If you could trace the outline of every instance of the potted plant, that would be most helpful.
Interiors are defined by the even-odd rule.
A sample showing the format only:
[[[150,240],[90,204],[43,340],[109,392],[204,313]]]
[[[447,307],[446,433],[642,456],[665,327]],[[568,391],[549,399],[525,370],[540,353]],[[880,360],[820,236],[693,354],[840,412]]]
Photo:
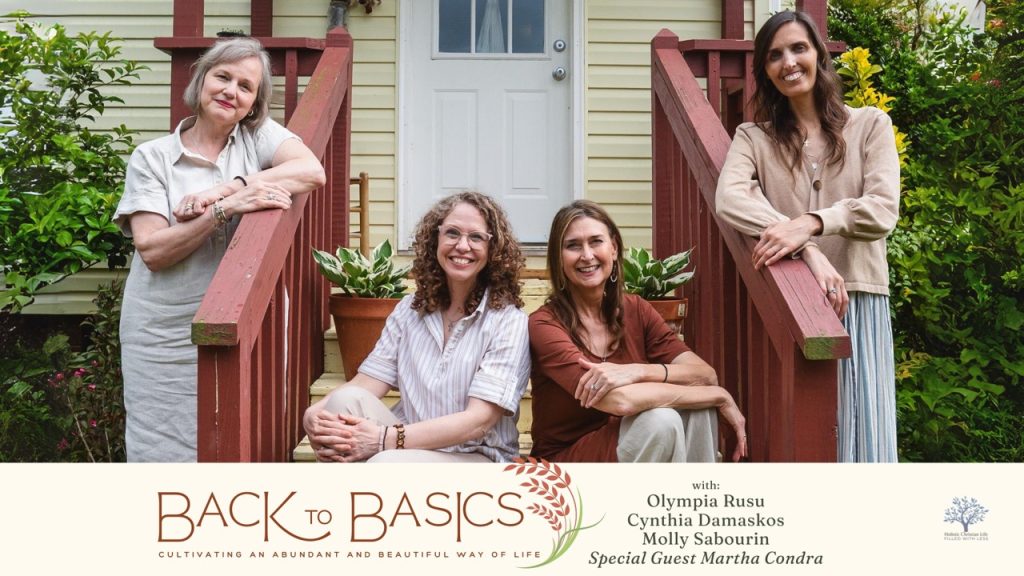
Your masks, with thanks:
[[[403,281],[409,271],[410,265],[396,269],[391,259],[393,251],[389,241],[385,241],[373,249],[369,259],[354,248],[339,247],[335,255],[314,249],[313,256],[322,274],[343,292],[329,295],[329,307],[335,326],[346,379],[351,379],[356,375],[358,367],[372,350],[381,334],[387,317],[392,312],[402,296],[405,289]]]
[[[675,332],[679,333],[682,328],[682,320],[686,315],[687,299],[675,297],[674,293],[681,286],[692,279],[694,272],[684,272],[689,265],[692,249],[661,259],[654,258],[647,249],[634,247],[630,249],[623,259],[624,283],[625,291],[639,296],[650,302]]]

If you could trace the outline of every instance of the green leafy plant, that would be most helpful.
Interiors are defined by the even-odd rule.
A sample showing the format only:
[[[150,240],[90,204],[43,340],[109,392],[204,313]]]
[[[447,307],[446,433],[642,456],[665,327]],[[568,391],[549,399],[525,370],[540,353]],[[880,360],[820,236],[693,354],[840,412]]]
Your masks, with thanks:
[[[123,284],[115,282],[99,288],[96,299],[97,312],[81,324],[89,334],[89,342],[83,353],[72,350],[67,336],[61,333],[51,335],[40,345],[22,339],[7,337],[0,358],[0,461],[125,461],[123,387],[120,365],[120,344],[118,332]]]
[[[914,143],[902,172],[903,182],[899,224],[888,242],[892,315],[896,350],[898,430],[900,459],[914,461],[1024,461],[1024,302],[1024,162],[1024,81],[1019,71],[1024,55],[1024,3],[1005,0],[990,1],[987,29],[979,32],[966,25],[963,11],[937,11],[929,5],[911,0],[836,0],[829,3],[832,38],[866,48],[881,67],[871,78],[897,100],[889,115]]]
[[[105,132],[88,128],[109,106],[122,100],[106,92],[109,88],[129,85],[144,67],[120,58],[120,48],[110,35],[92,32],[69,35],[60,24],[46,28],[26,20],[26,13],[18,13],[0,21],[14,29],[0,29],[0,201],[0,230],[5,248],[0,256],[0,310],[16,311],[31,302],[36,290],[100,261],[112,266],[124,266],[131,246],[111,220],[122,190],[125,166],[123,156],[133,148],[133,132],[122,125]]]
[[[695,272],[684,272],[685,268],[689,267],[692,249],[668,257],[660,260],[653,257],[649,251],[643,248],[632,247],[623,257],[624,285],[626,292],[638,295],[647,300],[655,300],[665,298],[671,294],[678,288],[693,278]]]
[[[356,249],[339,247],[335,255],[314,249],[313,256],[318,265],[320,272],[330,281],[339,287],[346,295],[373,298],[400,298],[405,290],[403,281],[412,266],[396,268],[391,258],[393,253],[390,241],[386,240],[372,250],[370,258],[366,257]]]
[[[876,89],[870,77],[882,71],[881,66],[870,63],[870,50],[860,47],[853,47],[838,57],[836,64],[836,68],[839,75],[844,78],[848,91],[843,95],[846,104],[854,108],[867,107],[875,107],[887,113],[891,111],[894,98]],[[893,130],[901,167],[906,165],[908,145],[906,134],[900,131],[898,127],[894,125]]]

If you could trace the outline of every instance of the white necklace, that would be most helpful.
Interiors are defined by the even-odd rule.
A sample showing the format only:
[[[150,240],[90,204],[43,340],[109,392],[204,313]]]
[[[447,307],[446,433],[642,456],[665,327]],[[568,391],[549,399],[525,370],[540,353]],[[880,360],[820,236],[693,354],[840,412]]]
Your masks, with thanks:
[[[804,154],[810,164],[812,171],[816,171],[818,168],[818,155],[813,155],[808,152],[809,143],[809,139],[805,138],[804,143],[803,141]]]

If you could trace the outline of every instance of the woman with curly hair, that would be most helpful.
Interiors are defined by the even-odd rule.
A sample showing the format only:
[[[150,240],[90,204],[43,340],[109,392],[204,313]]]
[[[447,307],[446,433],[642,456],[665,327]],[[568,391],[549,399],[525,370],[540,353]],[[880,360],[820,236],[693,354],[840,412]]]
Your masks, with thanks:
[[[527,317],[523,311],[518,276],[525,262],[505,213],[491,198],[476,192],[462,192],[440,200],[416,225],[414,270],[416,292],[403,298],[387,321],[379,342],[351,381],[333,391],[306,411],[303,422],[319,462],[481,462],[508,461],[518,455],[518,407],[529,377],[530,362]],[[380,401],[391,388],[401,391],[401,401],[390,410]]]

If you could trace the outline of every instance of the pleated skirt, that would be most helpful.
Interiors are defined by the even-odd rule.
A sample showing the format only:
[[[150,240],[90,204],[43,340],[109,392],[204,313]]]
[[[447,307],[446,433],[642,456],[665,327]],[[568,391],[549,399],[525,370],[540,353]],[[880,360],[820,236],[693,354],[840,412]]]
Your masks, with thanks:
[[[838,461],[843,462],[897,462],[894,350],[888,296],[851,291],[849,307],[843,323],[851,338],[853,350],[852,358],[840,360],[839,373],[838,418]]]

